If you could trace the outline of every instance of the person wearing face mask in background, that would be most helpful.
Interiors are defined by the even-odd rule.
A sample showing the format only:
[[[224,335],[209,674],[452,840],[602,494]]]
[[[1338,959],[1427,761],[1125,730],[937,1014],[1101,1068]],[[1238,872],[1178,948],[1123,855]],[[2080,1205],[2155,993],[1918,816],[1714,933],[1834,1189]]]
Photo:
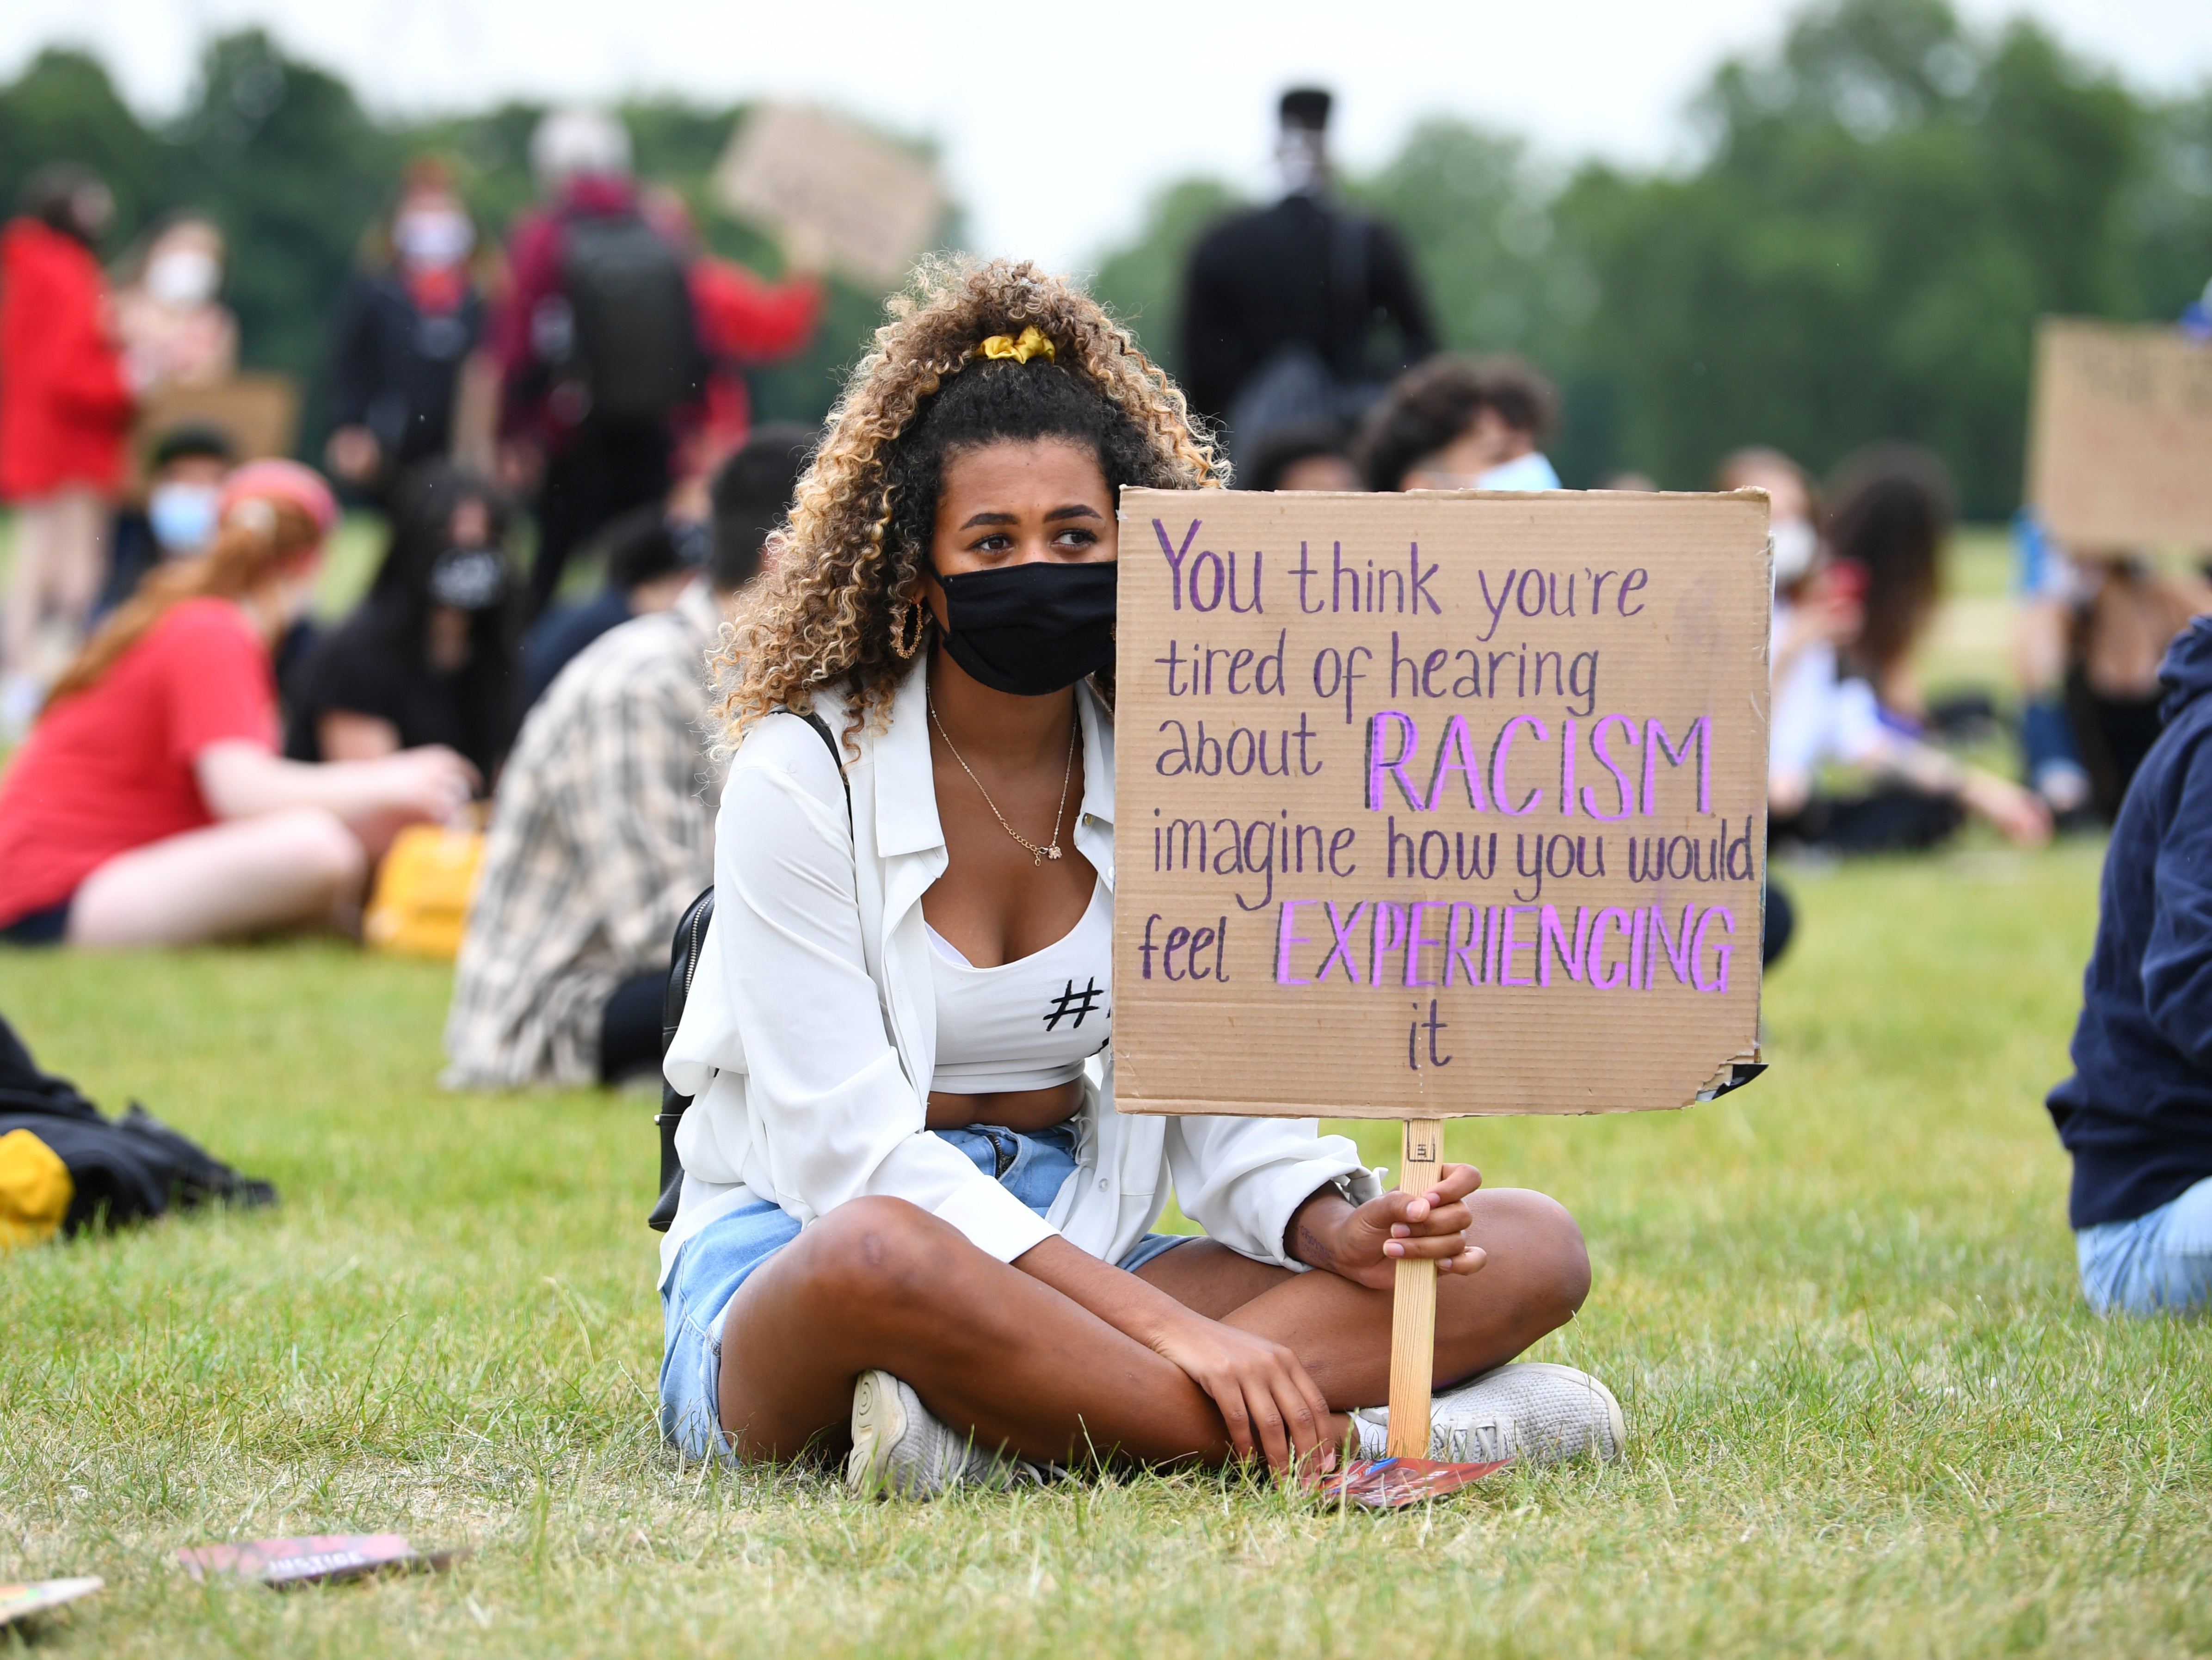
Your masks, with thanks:
[[[708,746],[706,655],[757,576],[818,433],[811,429],[771,423],[760,428],[713,480],[710,550],[670,607],[603,634],[563,669],[525,722],[495,802],[482,874],[459,956],[445,1041],[451,1064],[441,1080],[451,1089],[619,1082],[657,1067],[661,1054],[669,942],[679,920],[712,877],[719,766]]]
[[[235,316],[219,297],[225,273],[225,240],[218,226],[203,216],[185,211],[160,219],[125,263],[126,279],[116,299],[116,325],[137,384],[143,393],[216,386],[233,378],[237,366],[238,326]]]
[[[405,823],[447,818],[466,805],[475,771],[450,750],[425,749],[352,765],[305,766],[279,758],[270,645],[309,605],[337,508],[322,479],[295,463],[265,460],[240,470],[226,487],[216,533],[205,553],[161,566],[98,630],[61,676],[28,739],[0,779],[0,940],[98,946],[179,945],[289,927],[353,926],[371,859]]]
[[[366,493],[383,498],[404,472],[421,462],[453,453],[457,392],[464,367],[483,337],[484,306],[473,257],[479,246],[477,228],[443,162],[425,157],[410,165],[394,208],[366,240],[362,265],[349,279],[334,317],[329,371],[332,429],[325,454],[334,475]]]
[[[391,541],[366,599],[353,614],[319,642],[286,688],[289,715],[284,753],[300,761],[362,761],[426,745],[444,745],[465,756],[488,787],[495,778],[519,722],[520,668],[518,588],[503,545],[510,516],[505,501],[483,478],[449,463],[431,461],[402,481]]]
[[[93,615],[95,622],[130,599],[149,572],[167,562],[204,552],[216,531],[224,481],[239,459],[228,431],[208,423],[184,422],[159,433],[149,454],[146,493],[143,504],[125,506],[115,514],[108,576]]]
[[[135,404],[135,387],[108,324],[106,285],[94,251],[112,214],[112,198],[90,170],[64,162],[39,170],[24,186],[21,213],[0,233],[0,496],[15,512],[14,550],[0,631],[0,744],[20,738],[39,709],[52,660],[74,648],[103,580],[109,500],[122,476],[125,437]],[[41,635],[58,634],[59,650],[41,660]]]

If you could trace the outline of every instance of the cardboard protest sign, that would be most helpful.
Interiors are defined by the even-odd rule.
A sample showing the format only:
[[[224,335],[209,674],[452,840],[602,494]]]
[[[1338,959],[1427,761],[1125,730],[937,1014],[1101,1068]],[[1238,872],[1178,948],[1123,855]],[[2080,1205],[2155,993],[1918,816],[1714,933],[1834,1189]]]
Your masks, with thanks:
[[[134,495],[143,489],[146,458],[163,434],[181,423],[207,424],[228,435],[243,461],[290,454],[296,439],[301,399],[298,384],[287,375],[251,371],[209,386],[166,388],[141,404],[135,422],[131,450]]]
[[[770,104],[756,111],[735,135],[715,170],[712,185],[725,209],[781,235],[819,246],[833,267],[864,287],[882,290],[896,287],[935,238],[945,210],[945,198],[931,164],[861,126],[819,109]]]
[[[2175,328],[2050,318],[2039,325],[2029,442],[2028,498],[2058,538],[2071,547],[2094,552],[2165,546],[2212,549],[2212,346],[2191,341]]]
[[[1770,581],[1765,496],[1177,493],[1129,489],[1121,496],[1118,625],[1115,982],[1116,1104],[1122,1111],[1406,1118],[1674,1109],[1729,1086],[1756,1061],[1764,867]]]

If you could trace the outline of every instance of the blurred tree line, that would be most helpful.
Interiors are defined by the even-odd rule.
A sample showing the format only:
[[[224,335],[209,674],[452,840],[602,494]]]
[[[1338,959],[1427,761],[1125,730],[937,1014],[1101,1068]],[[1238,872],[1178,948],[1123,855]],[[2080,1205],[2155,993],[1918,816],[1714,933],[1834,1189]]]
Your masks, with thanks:
[[[404,122],[373,119],[341,79],[286,57],[265,34],[255,30],[219,38],[208,47],[190,104],[172,120],[149,126],[124,102],[98,61],[76,51],[46,50],[0,91],[0,205],[11,208],[26,178],[41,164],[66,158],[94,167],[112,188],[118,210],[108,256],[120,255],[163,214],[188,207],[222,226],[231,246],[225,298],[239,314],[245,362],[297,375],[311,392],[304,438],[310,451],[320,444],[319,391],[331,308],[372,224],[388,209],[405,160],[427,151],[451,158],[484,234],[495,239],[535,193],[527,161],[527,142],[544,106],[513,102],[483,113]],[[665,100],[624,104],[640,175],[683,192],[710,248],[773,276],[781,268],[775,246],[714,208],[706,186],[714,163],[747,105],[711,110]],[[833,283],[826,325],[805,357],[751,375],[759,417],[817,420],[826,410],[842,373],[881,317],[881,296]]]
[[[1570,484],[1635,467],[1673,488],[1702,488],[1719,456],[1745,442],[1775,443],[1820,471],[1868,441],[1896,436],[1929,444],[1948,459],[1970,514],[1998,517],[2019,499],[2033,321],[2050,312],[2127,319],[2171,318],[2212,278],[2212,88],[2179,102],[2148,100],[2071,56],[2031,21],[1984,33],[1966,28],[1945,0],[1839,0],[1799,12],[1772,54],[1723,64],[1693,106],[1703,159],[1688,171],[1643,173],[1596,162],[1565,173],[1546,168],[1517,139],[1445,118],[1422,123],[1379,173],[1344,181],[1346,196],[1397,222],[1412,245],[1451,347],[1522,352],[1561,383],[1566,410],[1553,458]],[[1097,287],[1172,367],[1182,258],[1198,233],[1237,202],[1226,186],[1193,179],[1162,192],[1134,241],[1102,261]]]

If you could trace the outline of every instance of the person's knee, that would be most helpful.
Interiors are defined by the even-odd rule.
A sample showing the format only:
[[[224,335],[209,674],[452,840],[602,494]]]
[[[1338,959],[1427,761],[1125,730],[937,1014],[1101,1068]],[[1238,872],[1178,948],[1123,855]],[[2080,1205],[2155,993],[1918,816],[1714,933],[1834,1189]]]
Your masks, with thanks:
[[[1588,1297],[1591,1274],[1586,1243],[1571,1213],[1551,1196],[1532,1189],[1498,1189],[1483,1195],[1483,1233],[1496,1241],[1492,1256],[1504,1256],[1529,1305],[1530,1316],[1544,1320],[1548,1329],[1572,1318]]]
[[[952,1274],[952,1257],[963,1242],[956,1229],[902,1199],[874,1196],[854,1199],[835,1207],[804,1231],[808,1294],[843,1315],[860,1316],[871,1308],[910,1311],[926,1304]]]
[[[367,854],[358,837],[336,816],[318,808],[295,809],[283,815],[281,856],[287,868],[332,901],[358,892],[367,877]]]

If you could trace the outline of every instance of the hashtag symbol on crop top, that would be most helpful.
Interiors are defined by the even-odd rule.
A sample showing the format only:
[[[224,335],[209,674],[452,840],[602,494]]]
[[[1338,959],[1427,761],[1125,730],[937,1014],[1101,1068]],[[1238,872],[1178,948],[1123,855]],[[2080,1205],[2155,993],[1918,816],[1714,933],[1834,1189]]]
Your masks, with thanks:
[[[1086,1015],[1095,1010],[1103,994],[1092,977],[1087,980],[1085,988],[1079,993],[1073,988],[1072,979],[1067,980],[1064,992],[1054,999],[1050,1012],[1043,1019],[1048,1031],[1056,1030],[1058,1023],[1073,1012],[1073,1027],[1079,1029]]]

